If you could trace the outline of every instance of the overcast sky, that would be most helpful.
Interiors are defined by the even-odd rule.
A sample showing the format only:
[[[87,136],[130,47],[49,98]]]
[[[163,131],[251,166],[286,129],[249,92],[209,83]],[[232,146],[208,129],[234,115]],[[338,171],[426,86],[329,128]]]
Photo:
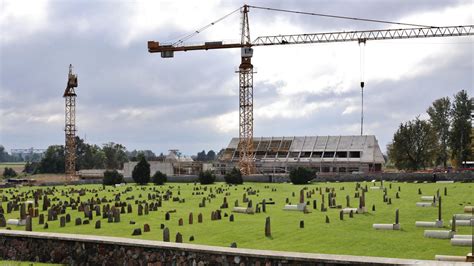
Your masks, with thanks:
[[[78,135],[89,143],[102,144],[111,141],[124,144],[129,149],[150,149],[157,153],[177,148],[189,156],[203,149],[219,150],[227,145],[232,137],[238,137],[238,79],[235,71],[240,61],[240,49],[175,53],[174,59],[163,59],[157,54],[147,53],[147,40],[166,42],[193,31],[219,18],[243,5],[244,1],[134,1],[0,0],[0,144],[8,148],[47,148],[50,144],[64,144],[64,92],[69,64],[73,64],[78,77],[77,118]],[[264,47],[255,47],[253,61],[257,72],[254,76],[254,136],[360,135],[360,49],[357,42],[341,43]],[[463,88],[473,95],[474,37],[370,41],[365,48],[365,134],[375,134],[383,151],[400,123],[424,115],[427,108],[437,98],[451,96]],[[438,26],[474,24],[473,15],[474,5],[472,1],[402,0],[252,1],[247,4],[254,5]],[[265,35],[394,28],[399,26],[329,19],[251,9],[249,16],[251,39]],[[239,40],[240,15],[238,12],[193,38],[190,42]]]

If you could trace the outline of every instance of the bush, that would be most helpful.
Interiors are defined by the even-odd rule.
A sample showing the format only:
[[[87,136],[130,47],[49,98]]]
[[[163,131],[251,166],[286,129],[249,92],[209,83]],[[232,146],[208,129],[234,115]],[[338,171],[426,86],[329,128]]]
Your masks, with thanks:
[[[291,170],[289,175],[290,179],[293,184],[306,184],[315,177],[315,173],[310,169],[303,167],[299,167]]]
[[[124,181],[123,175],[121,174],[116,170],[111,170],[113,171],[108,170],[104,172],[103,184],[106,185],[113,185],[123,183]]]
[[[16,177],[17,175],[17,174],[13,168],[11,168],[5,167],[3,174],[4,177],[7,178]]]
[[[152,177],[152,182],[157,185],[163,185],[166,181],[167,183],[167,175],[159,171],[157,171]]]
[[[29,174],[34,174],[32,175],[39,173],[40,163],[36,162],[27,162],[24,167],[24,168],[23,172]]]
[[[242,175],[240,170],[234,167],[229,174],[228,172],[224,177],[226,183],[231,184],[243,184],[243,180]]]
[[[140,156],[139,162],[137,164],[134,168],[132,172],[132,177],[134,181],[138,184],[143,185],[147,184],[150,180],[150,165],[146,160],[144,156]]]
[[[213,171],[206,170],[208,171],[200,172],[199,177],[199,182],[203,185],[209,184],[213,184],[215,182],[216,176],[211,172]]]

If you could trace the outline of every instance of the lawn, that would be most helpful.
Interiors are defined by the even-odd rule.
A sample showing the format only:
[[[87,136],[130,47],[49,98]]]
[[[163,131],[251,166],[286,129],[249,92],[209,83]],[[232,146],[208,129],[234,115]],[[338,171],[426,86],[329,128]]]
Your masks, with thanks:
[[[442,215],[447,229],[452,214],[463,213],[463,206],[474,204],[473,183],[436,184],[432,183],[395,183],[385,182],[392,204],[383,203],[383,190],[369,190],[366,194],[366,205],[369,212],[365,214],[357,214],[352,218],[345,214],[343,221],[339,220],[339,209],[330,209],[326,212],[320,212],[321,196],[318,191],[322,189],[327,204],[326,187],[335,188],[337,204],[346,205],[346,195],[350,195],[350,205],[357,208],[359,200],[354,197],[356,183],[316,183],[307,185],[308,191],[319,188],[309,201],[318,200],[318,206],[316,210],[309,206],[310,213],[282,211],[286,198],[296,205],[299,199],[299,191],[305,186],[285,184],[246,183],[242,185],[230,187],[222,183],[211,185],[204,191],[204,186],[189,184],[168,184],[164,186],[143,186],[130,185],[134,191],[125,192],[126,186],[117,188],[109,187],[102,191],[102,185],[91,185],[62,187],[57,186],[55,196],[60,200],[67,200],[66,196],[61,196],[61,191],[84,188],[97,190],[97,196],[113,200],[116,193],[122,192],[121,201],[133,195],[136,199],[126,201],[133,205],[133,214],[121,214],[121,223],[107,223],[107,219],[95,216],[89,225],[74,226],[75,217],[84,218],[84,214],[68,208],[67,212],[71,214],[71,222],[61,229],[58,220],[49,222],[49,229],[43,229],[43,225],[38,225],[38,218],[33,218],[33,231],[40,231],[111,236],[157,240],[161,241],[163,236],[159,226],[163,223],[170,229],[172,242],[177,231],[183,235],[183,241],[189,243],[189,236],[195,236],[193,243],[220,246],[228,246],[235,241],[240,248],[248,248],[305,252],[420,259],[434,259],[435,254],[454,255],[466,255],[472,248],[451,246],[450,240],[430,239],[423,237],[424,228],[415,228],[415,221],[434,221],[437,217],[437,207],[416,207],[416,202],[420,201],[419,188],[423,195],[435,195],[439,188],[443,203]],[[247,205],[241,202],[245,190],[250,187],[257,191],[257,195],[248,195],[255,205],[263,200],[274,201],[276,205],[267,205],[266,213],[257,213],[253,215],[234,213],[235,221],[230,222],[228,217],[224,217],[224,212],[230,215],[236,199],[242,207]],[[148,193],[164,192],[169,189],[173,191],[173,196],[185,200],[184,203],[164,201],[162,207],[148,215],[138,216],[135,200],[148,200]],[[394,223],[396,209],[400,210],[401,231],[377,231],[372,228],[372,223]],[[231,193],[226,197],[230,208],[222,210],[222,220],[211,221],[211,212],[219,209],[226,192]],[[267,238],[264,234],[265,217],[271,217],[272,238]],[[145,223],[150,225],[151,231],[138,236],[132,236],[133,228],[142,228]],[[19,189],[5,189],[0,192],[10,198],[12,193],[18,193],[36,189],[23,187]],[[215,197],[202,208],[197,207],[204,196],[208,196],[212,187]],[[458,227],[457,234],[472,234],[472,227]],[[96,192],[89,192],[80,198],[83,202],[95,196]],[[171,213],[170,221],[165,221],[165,212],[174,209],[177,213]],[[9,214],[5,214],[6,218],[18,218],[19,212],[15,211]],[[95,222],[99,218],[102,222],[102,229],[94,229]],[[189,225],[188,218],[190,212],[194,213],[194,224]],[[198,196],[193,195],[193,189],[199,187],[203,194]],[[199,213],[203,214],[203,223],[197,223]],[[400,200],[394,197],[400,186]],[[184,221],[184,226],[178,226],[178,221],[181,217]],[[369,182],[362,182],[362,187],[373,185]],[[299,223],[304,220],[304,229],[299,229]],[[216,194],[218,188],[224,189],[224,193]],[[12,230],[24,230],[24,227],[13,227]],[[446,186],[449,195],[442,195]],[[330,218],[330,223],[325,223],[326,215]],[[135,225],[129,224],[130,220],[136,221]],[[2,202],[3,207],[6,211],[6,203]],[[40,199],[39,210],[43,206]],[[72,194],[75,199],[79,194]],[[377,209],[372,212],[372,205]]]

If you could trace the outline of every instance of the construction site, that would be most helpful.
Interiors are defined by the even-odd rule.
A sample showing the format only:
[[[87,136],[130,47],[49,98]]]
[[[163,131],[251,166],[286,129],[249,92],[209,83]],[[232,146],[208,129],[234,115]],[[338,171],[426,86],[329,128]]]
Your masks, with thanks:
[[[457,37],[474,35],[474,25],[433,27],[434,26],[341,16],[245,5],[188,35],[183,36],[172,43],[163,43],[156,41],[148,41],[147,46],[149,54],[158,54],[165,60],[171,60],[176,54],[186,56],[183,52],[205,51],[219,49],[240,49],[241,62],[238,68],[238,106],[239,136],[232,139],[216,162],[204,165],[191,159],[184,160],[177,157],[171,152],[166,161],[155,163],[154,169],[162,171],[170,175],[195,175],[204,170],[211,170],[223,175],[235,167],[239,169],[244,176],[264,174],[284,174],[296,167],[305,167],[310,168],[320,175],[335,175],[343,173],[366,174],[382,172],[385,161],[376,136],[364,134],[364,88],[366,83],[364,79],[364,47],[367,42],[386,40],[425,38]],[[306,44],[337,43],[340,42],[356,42],[360,47],[360,131],[358,135],[336,136],[318,136],[260,137],[254,136],[254,128],[259,126],[254,124],[254,67],[252,63],[254,48],[279,45],[280,46]],[[250,34],[251,30],[249,15],[251,9],[265,10],[271,12],[289,13],[298,15],[323,17],[340,20],[361,21],[400,27],[377,30],[349,31],[262,36],[252,39]],[[63,95],[65,99],[65,158],[66,180],[73,180],[78,178],[75,165],[76,105],[78,78],[70,64],[66,89]],[[188,44],[189,40],[235,13],[240,13],[241,37],[240,42],[230,43],[219,40],[208,41],[200,44]],[[125,165],[124,171],[130,174],[133,163]]]

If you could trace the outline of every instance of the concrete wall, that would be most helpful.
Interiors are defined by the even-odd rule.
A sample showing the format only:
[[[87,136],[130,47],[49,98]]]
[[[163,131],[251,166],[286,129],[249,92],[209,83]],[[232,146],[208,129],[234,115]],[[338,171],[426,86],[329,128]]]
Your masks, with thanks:
[[[172,163],[168,162],[149,161],[150,167],[150,174],[153,175],[158,171],[159,171],[169,176],[174,174],[173,167]],[[126,162],[125,164],[124,162],[123,173],[124,177],[130,177],[132,176],[132,172],[134,168],[138,162]]]
[[[340,264],[379,265],[410,265],[419,264],[432,265],[438,262],[431,261],[385,258],[357,256],[287,252],[220,247],[189,244],[184,244],[156,241],[86,235],[79,235],[20,231],[0,230],[0,258],[7,260],[30,261],[50,263],[58,263],[70,265],[263,265],[336,265]]]

